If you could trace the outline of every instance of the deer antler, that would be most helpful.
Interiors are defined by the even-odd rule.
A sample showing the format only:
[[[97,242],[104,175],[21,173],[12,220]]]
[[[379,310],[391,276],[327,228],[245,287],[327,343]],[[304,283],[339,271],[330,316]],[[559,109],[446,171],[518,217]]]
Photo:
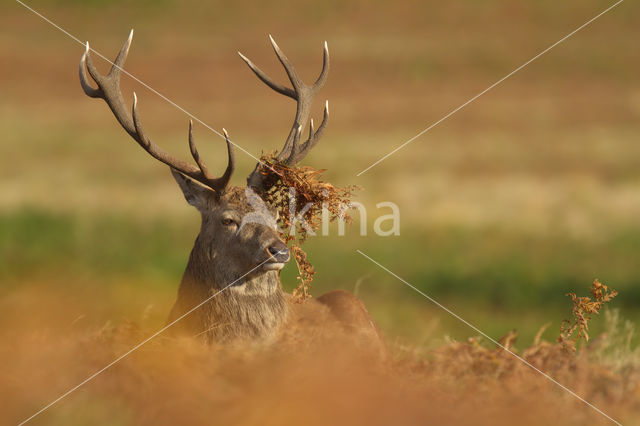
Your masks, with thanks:
[[[316,131],[313,124],[313,119],[309,121],[310,112],[312,103],[316,95],[325,84],[329,69],[329,55],[327,43],[324,44],[323,59],[323,65],[319,76],[313,85],[309,86],[301,80],[295,68],[270,35],[270,40],[277,57],[283,66],[292,85],[292,89],[274,81],[261,70],[239,51],[240,56],[261,81],[277,92],[297,101],[297,110],[291,130],[280,153],[276,156],[276,160],[288,166],[293,166],[303,159],[307,154],[318,142],[327,124],[329,115],[328,106],[328,101],[325,102],[324,114],[322,122]],[[262,176],[259,163],[248,178],[248,185],[261,189]],[[300,138],[302,130],[308,120],[309,122],[309,136],[307,140],[301,143]]]
[[[137,106],[137,98],[135,91],[131,116],[129,113],[120,89],[120,77],[132,41],[133,29],[117,56],[109,73],[105,76],[100,74],[92,61],[88,41],[79,65],[79,75],[81,85],[86,95],[93,98],[103,98],[120,124],[129,135],[147,152],[154,158],[210,188],[220,194],[224,192],[234,170],[234,152],[226,130],[223,129],[226,141],[228,154],[228,165],[223,175],[218,178],[212,177],[200,156],[195,145],[193,134],[193,123],[190,119],[189,128],[189,146],[191,154],[197,166],[191,164],[176,158],[151,141],[142,128]],[[97,89],[91,86],[87,75],[87,69],[89,74],[98,87]]]

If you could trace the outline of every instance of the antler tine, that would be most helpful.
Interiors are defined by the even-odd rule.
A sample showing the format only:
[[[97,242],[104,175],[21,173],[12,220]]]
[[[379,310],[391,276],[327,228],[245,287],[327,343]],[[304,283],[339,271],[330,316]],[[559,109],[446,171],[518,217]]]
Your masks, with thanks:
[[[218,178],[211,176],[205,163],[201,159],[195,144],[193,133],[193,121],[190,119],[189,126],[189,146],[191,154],[203,175],[204,179],[204,184],[218,192],[223,192],[229,182],[235,167],[235,158],[233,146],[227,132],[223,127],[223,133],[226,141],[228,156],[228,162],[227,167],[223,175]]]
[[[302,81],[293,65],[270,34],[269,38],[275,53],[285,70],[292,85],[292,89],[275,82],[247,58],[239,52],[240,56],[261,81],[277,92],[296,100],[297,104],[296,114],[291,129],[282,149],[276,156],[276,160],[290,166],[294,165],[304,158],[309,151],[319,140],[328,122],[328,104],[326,104],[322,123],[316,132],[313,127],[313,123],[310,122],[309,137],[304,143],[300,144],[300,132],[309,120],[311,105],[316,94],[325,84],[330,69],[328,46],[325,40],[323,52],[323,63],[321,72],[312,86],[307,85]],[[248,178],[251,185],[259,186],[258,167]]]
[[[299,142],[302,131],[302,127],[300,124],[295,131],[293,142],[291,146],[291,153],[287,159],[284,163],[288,165],[294,165],[298,161],[298,157],[302,158],[305,155],[301,155]]]
[[[211,178],[207,167],[205,163],[201,159],[195,143],[193,132],[193,120],[189,120],[188,140],[190,151],[192,156],[199,168],[207,179]]]
[[[130,32],[129,36],[121,48],[116,58],[113,63],[108,76],[115,76],[115,78],[119,78],[119,76],[123,68],[125,62],[127,58],[128,54],[132,41],[134,31],[133,28]]]
[[[133,122],[134,122],[135,134],[134,138],[139,145],[154,158],[182,173],[196,180],[203,182],[204,173],[199,167],[195,167],[187,162],[175,158],[153,142],[146,134],[142,126],[138,109],[138,105],[137,96],[134,91],[134,98],[132,110]]]
[[[120,72],[109,73],[107,76],[102,75],[95,66],[91,57],[89,44],[88,41],[80,63],[80,78],[83,89],[88,96],[105,100],[109,107],[120,124],[135,140],[136,137],[134,123],[127,110],[126,104],[120,91]],[[95,90],[90,86],[87,76],[83,67],[85,64],[90,76],[99,87]],[[123,45],[121,52],[125,50]]]
[[[79,66],[79,77],[81,85],[83,90],[86,95],[93,98],[102,97],[103,95],[102,91],[98,87],[98,89],[93,88],[90,84],[87,74],[87,58],[90,49],[88,40],[86,43],[85,51],[82,56]]]
[[[223,175],[219,178],[215,179],[215,183],[211,182],[215,189],[217,187],[221,188],[220,190],[222,193],[228,184],[235,169],[235,157],[233,145],[228,135],[227,131],[223,127],[223,134],[224,134],[227,146],[228,159],[227,167]]]
[[[225,131],[229,163],[225,172],[220,178],[213,178],[198,153],[193,136],[193,124],[190,120],[189,131],[189,148],[198,167],[176,158],[151,141],[144,131],[139,115],[137,98],[135,91],[131,115],[129,112],[120,89],[120,76],[129,51],[133,35],[133,29],[119,52],[109,72],[106,76],[99,73],[92,60],[88,42],[80,63],[79,73],[80,81],[83,90],[88,96],[105,100],[120,124],[139,145],[154,158],[181,173],[205,185],[218,193],[222,193],[228,184],[234,169],[234,155],[232,146]],[[87,71],[98,87],[93,88],[87,75]]]
[[[302,91],[308,87],[300,78],[295,68],[291,62],[277,44],[271,35],[269,35],[269,38],[275,53],[285,70],[289,79],[293,86],[294,90],[299,97]]]
[[[303,145],[303,149],[302,149],[305,153],[314,147],[320,139],[328,123],[329,117],[329,110],[328,99],[325,103],[325,107],[323,113],[323,119],[317,131],[312,134],[312,129],[313,123],[311,122],[310,134],[309,138],[305,141]]]
[[[295,91],[291,89],[274,81],[268,76],[249,59],[240,52],[238,52],[239,55],[243,60],[250,68],[254,72],[258,78],[271,88],[277,92],[296,100],[296,96]]]
[[[328,45],[326,41],[324,42],[323,57],[323,64],[321,72],[314,84],[313,87],[316,92],[320,90],[324,85],[326,81],[328,76],[329,66],[329,56]]]
[[[299,141],[299,132],[294,139],[293,147],[289,156],[284,162],[288,165],[295,165],[304,158],[307,154],[317,143],[320,139],[327,125],[329,116],[328,105],[328,101],[326,101],[325,106],[323,120],[318,130],[314,132],[313,119],[310,120],[309,131],[309,137],[304,143],[300,144]]]

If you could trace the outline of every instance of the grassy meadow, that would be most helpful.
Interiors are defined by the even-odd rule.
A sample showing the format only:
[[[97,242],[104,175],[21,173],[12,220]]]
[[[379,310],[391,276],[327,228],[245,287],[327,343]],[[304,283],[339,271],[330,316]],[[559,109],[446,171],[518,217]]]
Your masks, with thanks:
[[[33,0],[27,4],[111,59],[134,27],[136,33],[125,69],[215,129],[227,128],[233,141],[254,155],[280,148],[293,120],[294,104],[261,84],[235,53],[239,50],[280,82],[286,80],[266,37],[271,33],[308,82],[319,72],[323,40],[328,40],[332,72],[313,109],[317,121],[325,98],[330,102],[331,119],[326,134],[304,163],[325,170],[324,179],[337,185],[361,185],[356,199],[368,207],[367,236],[359,236],[357,220],[341,238],[334,223],[328,236],[310,238],[304,247],[317,272],[312,294],[343,287],[363,299],[392,346],[432,359],[432,350],[477,336],[472,330],[358,254],[359,249],[496,339],[515,329],[520,334],[515,349],[529,348],[542,325],[552,323],[541,336],[552,343],[572,311],[568,291],[586,295],[595,277],[620,292],[611,305],[630,326],[640,320],[640,97],[639,4],[623,3],[374,168],[357,177],[359,172],[612,4],[604,1],[536,1],[374,2],[354,1],[250,2]],[[150,333],[164,324],[199,226],[198,215],[185,201],[166,168],[151,160],[119,127],[102,101],[86,98],[78,84],[77,65],[84,48],[14,1],[0,4],[0,130],[0,353],[1,395],[14,402],[2,421],[19,422],[136,343],[137,333],[120,340],[109,333],[130,322]],[[205,365],[206,379],[221,373],[201,360],[203,353],[190,342],[184,352],[154,346],[91,388],[91,383],[38,419],[45,424],[169,424],[188,410],[147,411],[159,393],[209,389],[205,379],[192,377],[174,389],[158,372],[163,368],[182,378],[189,372],[175,361]],[[136,90],[145,129],[155,142],[187,159],[187,116],[132,79],[123,76],[123,93],[128,103]],[[544,393],[551,424],[580,424],[607,420],[569,397]],[[566,379],[627,422],[640,419],[640,385],[624,388],[625,403],[612,402],[577,379]],[[196,122],[197,146],[212,170],[222,170],[225,160],[223,140]],[[380,237],[373,233],[373,220],[389,211],[375,208],[382,201],[396,202],[401,212],[401,236]],[[553,386],[543,381],[530,387],[516,381],[485,389],[489,404],[508,401],[510,388],[536,393]],[[238,150],[234,184],[243,185],[256,160]],[[249,400],[258,401],[268,392],[263,383],[274,377],[259,375],[250,382]],[[405,424],[421,423],[420,401],[409,400]],[[258,420],[225,410],[221,422],[253,424]],[[237,397],[233,374],[226,373],[220,395]],[[131,405],[123,400],[137,386],[154,390]],[[609,329],[602,314],[589,324],[592,337]],[[296,287],[295,264],[281,273],[287,290]],[[346,386],[355,392],[385,382],[379,378]],[[88,346],[99,348],[77,365],[71,360]],[[293,421],[280,406],[271,424]],[[331,394],[329,383],[326,389],[305,388],[312,397]],[[417,394],[439,401],[438,391],[432,387]],[[431,413],[432,422],[466,422]],[[464,411],[490,414],[467,400]],[[71,372],[63,379],[52,374],[62,366]],[[296,398],[284,382],[282,398]],[[370,401],[385,401],[389,394],[374,394]],[[222,354],[221,359],[237,362],[236,355]],[[410,370],[423,378],[418,362]],[[626,357],[639,340],[635,335],[629,346]],[[370,377],[358,368],[355,377]],[[205,421],[193,414],[193,425]],[[213,406],[226,407],[222,397]],[[299,412],[315,407],[302,404]]]

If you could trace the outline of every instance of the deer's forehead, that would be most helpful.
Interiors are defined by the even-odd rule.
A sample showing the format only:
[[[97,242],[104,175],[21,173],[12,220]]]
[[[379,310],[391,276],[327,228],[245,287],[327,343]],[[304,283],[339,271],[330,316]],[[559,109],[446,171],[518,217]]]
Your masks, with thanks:
[[[223,212],[232,211],[236,213],[241,216],[244,216],[249,213],[253,211],[250,205],[246,204],[230,203],[220,203],[216,210],[221,213]]]
[[[223,204],[249,205],[245,194],[245,188],[237,187],[229,187],[225,192],[220,199],[220,203]]]
[[[257,204],[255,199],[252,203],[248,200],[245,192],[246,188],[236,187],[231,187],[226,192],[218,201],[217,208],[221,211],[232,210],[243,216],[249,213],[267,214],[274,217],[276,209],[266,204],[260,200]]]
[[[233,210],[241,214],[246,214],[252,210],[250,205],[246,197],[242,188],[234,187],[228,189],[222,197],[218,201],[216,207],[220,210]]]

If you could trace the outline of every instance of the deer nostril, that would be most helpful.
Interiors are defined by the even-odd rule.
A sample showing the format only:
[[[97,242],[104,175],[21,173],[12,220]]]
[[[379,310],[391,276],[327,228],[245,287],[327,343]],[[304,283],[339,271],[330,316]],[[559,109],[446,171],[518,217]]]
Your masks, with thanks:
[[[270,246],[268,249],[269,254],[278,262],[284,263],[288,261],[290,257],[289,249],[287,247],[284,243],[280,243]]]

